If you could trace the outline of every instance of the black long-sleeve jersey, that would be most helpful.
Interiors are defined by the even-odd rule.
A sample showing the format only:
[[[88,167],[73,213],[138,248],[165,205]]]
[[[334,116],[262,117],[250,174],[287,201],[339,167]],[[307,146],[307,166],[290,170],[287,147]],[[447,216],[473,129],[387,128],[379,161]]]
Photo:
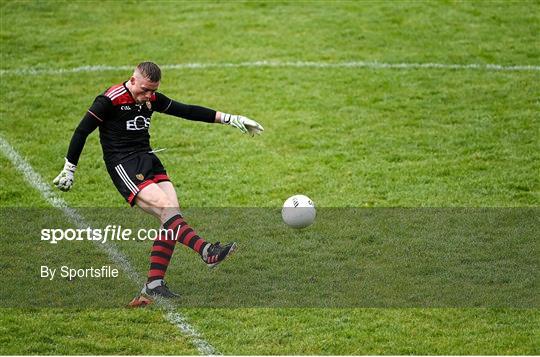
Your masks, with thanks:
[[[202,121],[211,123],[215,121],[216,111],[208,108],[180,103],[173,100],[158,92],[154,93],[148,102],[141,104],[137,104],[126,86],[126,82],[111,87],[96,97],[93,103],[74,132],[66,157],[68,161],[76,165],[78,161],[88,135],[99,127],[100,139],[103,152],[103,157],[106,164],[113,164],[118,163],[136,153],[151,151],[149,129],[153,112],[155,111],[180,117],[190,120]]]

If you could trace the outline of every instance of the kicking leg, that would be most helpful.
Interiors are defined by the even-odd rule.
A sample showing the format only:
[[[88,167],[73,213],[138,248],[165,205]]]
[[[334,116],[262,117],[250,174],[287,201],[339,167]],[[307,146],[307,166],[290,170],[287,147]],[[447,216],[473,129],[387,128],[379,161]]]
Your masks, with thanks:
[[[168,185],[162,181],[161,186],[157,184],[151,184],[145,187],[138,195],[136,199],[136,204],[141,208],[159,218],[164,229],[171,235],[170,239],[174,242],[178,241],[183,244],[194,250],[201,255],[210,244],[197,235],[193,229],[187,224],[180,213],[174,189],[170,183]]]

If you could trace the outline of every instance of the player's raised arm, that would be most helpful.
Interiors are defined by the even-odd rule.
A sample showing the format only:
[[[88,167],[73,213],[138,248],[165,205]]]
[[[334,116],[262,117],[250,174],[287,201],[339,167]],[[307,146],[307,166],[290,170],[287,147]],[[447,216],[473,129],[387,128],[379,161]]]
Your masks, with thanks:
[[[201,106],[184,104],[168,98],[160,93],[156,93],[158,107],[156,111],[190,120],[207,122],[210,123],[219,123],[234,126],[244,133],[248,133],[253,136],[256,134],[260,134],[264,129],[260,124],[253,120],[240,115],[233,115],[217,111]]]
[[[65,160],[65,163],[63,168],[57,177],[53,180],[53,184],[62,191],[69,191],[73,185],[75,171],[87,138],[99,125],[103,120],[103,115],[110,104],[104,97],[97,97],[90,109],[86,113],[73,133]]]

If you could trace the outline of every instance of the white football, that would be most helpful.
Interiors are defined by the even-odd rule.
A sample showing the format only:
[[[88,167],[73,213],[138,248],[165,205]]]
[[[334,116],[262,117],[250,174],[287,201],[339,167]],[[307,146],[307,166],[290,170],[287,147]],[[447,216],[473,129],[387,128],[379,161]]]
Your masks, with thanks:
[[[316,215],[316,210],[313,201],[308,197],[304,195],[295,195],[290,197],[284,202],[282,210],[282,217],[284,222],[289,226],[293,228],[306,228],[314,222]]]

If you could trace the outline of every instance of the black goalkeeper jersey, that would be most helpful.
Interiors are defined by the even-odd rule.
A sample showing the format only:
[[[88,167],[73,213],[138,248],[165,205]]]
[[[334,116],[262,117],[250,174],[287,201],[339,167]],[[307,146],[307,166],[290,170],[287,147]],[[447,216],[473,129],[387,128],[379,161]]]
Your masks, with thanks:
[[[137,153],[151,151],[149,130],[152,116],[155,111],[191,120],[202,121],[211,123],[215,121],[216,112],[208,108],[180,103],[173,100],[158,92],[154,93],[148,102],[141,104],[137,104],[126,86],[126,82],[111,87],[96,97],[93,103],[74,132],[66,157],[68,161],[76,165],[78,161],[88,135],[99,126],[100,140],[103,151],[103,157],[106,164],[116,164]]]
[[[141,104],[136,103],[123,82],[110,88],[96,98],[88,111],[88,113],[98,120],[100,139],[103,150],[104,160],[108,163],[114,163],[122,160],[134,153],[151,151],[149,129],[152,115],[154,111],[163,112],[172,104],[172,100],[160,93],[154,93],[148,102]]]

